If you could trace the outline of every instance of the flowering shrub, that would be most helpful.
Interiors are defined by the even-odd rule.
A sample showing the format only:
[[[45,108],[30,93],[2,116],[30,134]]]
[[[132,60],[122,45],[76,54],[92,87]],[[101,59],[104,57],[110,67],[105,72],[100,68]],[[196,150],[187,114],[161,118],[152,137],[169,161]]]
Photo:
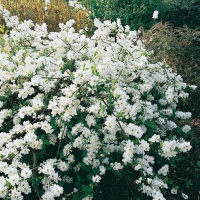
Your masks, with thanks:
[[[73,26],[74,20],[70,20],[65,24],[59,23],[60,32],[48,32],[46,24],[38,25],[29,20],[19,24],[18,17],[10,16],[8,11],[0,8],[7,25],[11,30],[9,35],[4,35],[4,42],[1,46],[0,61],[0,148],[0,198],[7,199],[22,199],[28,195],[32,195],[32,199],[81,199],[88,200],[93,198],[94,194],[93,190],[108,171],[121,171],[127,166],[131,167],[140,177],[135,183],[140,191],[154,199],[165,199],[163,194],[168,189],[186,199],[187,195],[179,191],[175,184],[168,178],[171,165],[178,154],[187,152],[191,147],[190,142],[184,141],[190,131],[190,125],[179,123],[180,119],[186,122],[191,116],[191,112],[183,112],[176,109],[179,99],[184,99],[189,95],[183,90],[190,86],[185,84],[180,76],[172,72],[171,68],[162,63],[152,63],[142,43],[137,37],[137,31],[130,31],[128,26],[123,27],[119,21],[115,22],[106,21],[102,23],[95,18],[94,23],[97,29],[91,38],[86,37],[82,31],[76,32]]]

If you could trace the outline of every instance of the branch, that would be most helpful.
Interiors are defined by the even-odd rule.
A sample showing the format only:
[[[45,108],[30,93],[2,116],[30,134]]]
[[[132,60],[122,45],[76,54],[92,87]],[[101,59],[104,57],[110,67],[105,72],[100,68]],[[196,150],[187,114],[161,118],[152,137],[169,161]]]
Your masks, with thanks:
[[[33,167],[34,169],[37,165],[37,158],[36,151],[34,150],[32,150],[33,158]]]
[[[65,126],[60,139],[59,143],[56,157],[58,158],[60,150],[61,144],[65,130],[66,130],[66,126]]]

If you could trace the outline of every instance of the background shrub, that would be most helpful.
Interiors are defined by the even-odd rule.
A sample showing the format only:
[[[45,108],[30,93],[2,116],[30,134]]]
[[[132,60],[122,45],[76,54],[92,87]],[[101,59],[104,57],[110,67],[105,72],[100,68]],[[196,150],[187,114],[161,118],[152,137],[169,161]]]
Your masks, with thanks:
[[[163,21],[170,21],[174,26],[179,27],[183,27],[181,26],[186,25],[190,28],[194,29],[199,27],[200,25],[200,1],[198,0],[167,0],[166,3],[170,4],[170,8],[166,13],[165,18],[163,18]]]
[[[38,23],[40,24],[44,22],[48,25],[48,31],[56,31],[60,30],[58,24],[60,23],[64,23],[69,20],[74,18],[76,22],[74,26],[76,30],[79,30],[91,25],[91,22],[88,17],[88,11],[79,9],[80,10],[76,10],[68,6],[68,5],[65,1],[61,0],[52,0],[50,4],[46,5],[44,0],[1,0],[0,2],[4,8],[9,10],[12,16],[13,15],[18,16],[21,21],[31,19],[34,23]],[[4,24],[4,21],[1,15],[0,20],[0,24]],[[45,10],[45,5],[47,8],[46,12]]]
[[[116,0],[111,1],[93,0],[80,0],[80,2],[88,8],[91,12],[91,17],[94,18],[99,18],[101,21],[106,20],[116,21],[117,18],[120,18],[123,25],[129,25],[132,30],[136,30],[141,26],[145,28],[146,29],[150,28],[154,23],[152,16],[154,10],[159,10],[159,20],[161,20],[165,17],[165,13],[169,10],[170,3],[165,3],[165,1],[155,0],[122,0],[124,1]]]

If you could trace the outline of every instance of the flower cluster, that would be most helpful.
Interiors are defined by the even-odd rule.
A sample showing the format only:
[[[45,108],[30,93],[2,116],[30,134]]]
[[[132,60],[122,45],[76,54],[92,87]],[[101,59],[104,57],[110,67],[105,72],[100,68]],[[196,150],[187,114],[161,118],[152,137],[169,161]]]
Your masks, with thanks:
[[[179,119],[187,120],[192,114],[176,110],[179,99],[189,96],[183,90],[189,86],[185,84],[180,76],[172,72],[171,68],[164,63],[152,63],[142,43],[138,38],[136,31],[130,31],[127,25],[124,29],[119,20],[115,22],[106,21],[102,23],[95,18],[94,23],[97,29],[90,38],[85,35],[83,31],[76,32],[72,25],[75,21],[71,20],[64,24],[60,24],[60,32],[47,33],[47,26],[44,24],[40,26],[29,21],[19,22],[17,17],[10,17],[9,12],[0,8],[1,13],[10,29],[9,35],[4,35],[4,41],[0,49],[0,172],[0,198],[21,199],[27,194],[35,193],[38,198],[52,200],[58,197],[65,198],[72,196],[76,199],[93,199],[93,189],[108,170],[119,171],[128,166],[141,176],[136,182],[141,191],[154,199],[165,199],[161,189],[168,189],[166,176],[169,172],[170,165],[166,164],[179,153],[188,151],[191,147],[189,142],[185,141],[184,135],[190,133],[190,128],[187,124],[181,125]],[[163,162],[158,162],[160,158]]]

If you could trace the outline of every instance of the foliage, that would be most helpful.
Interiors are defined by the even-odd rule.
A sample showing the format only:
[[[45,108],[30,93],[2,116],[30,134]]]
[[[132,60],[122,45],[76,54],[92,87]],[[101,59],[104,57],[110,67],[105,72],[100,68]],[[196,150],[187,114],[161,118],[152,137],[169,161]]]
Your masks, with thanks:
[[[200,103],[200,59],[199,55],[200,49],[200,30],[196,29],[195,30],[191,29],[186,26],[181,27],[177,28],[173,27],[170,23],[156,23],[151,29],[147,31],[141,30],[141,35],[146,46],[150,50],[154,51],[153,57],[159,61],[163,61],[164,58],[168,64],[174,69],[174,71],[181,75],[186,82],[193,84],[197,86],[197,90],[191,94],[189,100],[182,102],[182,108],[185,110],[191,110],[193,114],[193,118],[199,117],[200,109],[199,105]]]
[[[1,0],[0,2],[4,8],[8,9],[13,16],[18,16],[20,21],[29,20],[29,19],[38,24],[46,23],[48,27],[48,31],[58,31],[60,30],[58,24],[60,23],[64,23],[71,19],[75,19],[76,23],[74,25],[75,29],[78,30],[83,29],[86,27],[90,27],[92,24],[88,17],[88,12],[87,10],[79,9],[74,9],[68,5],[65,1],[61,0],[52,0],[47,4],[45,4],[45,0]],[[4,22],[2,16],[1,16],[0,20],[0,24],[4,24]]]
[[[177,187],[176,180],[172,181],[170,177],[171,170],[182,154],[188,152],[191,148],[190,142],[186,142],[191,130],[189,123],[191,113],[178,110],[177,105],[181,99],[186,99],[188,95],[186,88],[194,89],[194,86],[187,85],[179,75],[175,74],[169,66],[161,62],[154,62],[138,37],[136,31],[130,31],[129,26],[123,27],[120,21],[115,22],[94,20],[94,25],[98,28],[91,37],[87,37],[82,31],[78,32],[72,27],[74,20],[70,20],[65,24],[59,23],[61,31],[48,33],[46,24],[39,25],[29,21],[19,22],[17,17],[10,16],[8,11],[0,8],[6,24],[10,29],[9,35],[5,34],[3,43],[0,50],[0,148],[0,198],[9,199],[39,199],[52,200],[56,198],[61,199],[88,200],[92,199],[99,182],[110,172],[119,173],[125,172],[128,167],[135,176],[134,185],[145,198],[156,199],[167,199],[170,192],[178,199],[183,198],[187,200],[187,196],[182,189]],[[179,122],[184,119],[184,123]]]
[[[133,30],[137,30],[141,26],[147,29],[151,27],[153,25],[154,21],[152,17],[154,11],[157,10],[159,11],[159,19],[157,20],[163,20],[161,19],[165,18],[165,14],[170,8],[168,4],[163,1],[159,0],[122,0],[124,1],[118,0],[109,1],[101,0],[80,0],[80,2],[88,8],[91,12],[91,16],[93,16],[93,19],[96,18],[100,19],[102,21],[107,20],[116,21],[117,18],[119,18],[124,26],[129,25],[132,31]]]
[[[166,22],[168,21],[174,25],[172,26],[178,27],[182,27],[183,25],[187,25],[189,28],[194,29],[200,27],[200,1],[198,0],[167,0],[167,2],[170,6],[171,7],[166,13],[166,15],[164,19],[163,17],[163,21]]]

